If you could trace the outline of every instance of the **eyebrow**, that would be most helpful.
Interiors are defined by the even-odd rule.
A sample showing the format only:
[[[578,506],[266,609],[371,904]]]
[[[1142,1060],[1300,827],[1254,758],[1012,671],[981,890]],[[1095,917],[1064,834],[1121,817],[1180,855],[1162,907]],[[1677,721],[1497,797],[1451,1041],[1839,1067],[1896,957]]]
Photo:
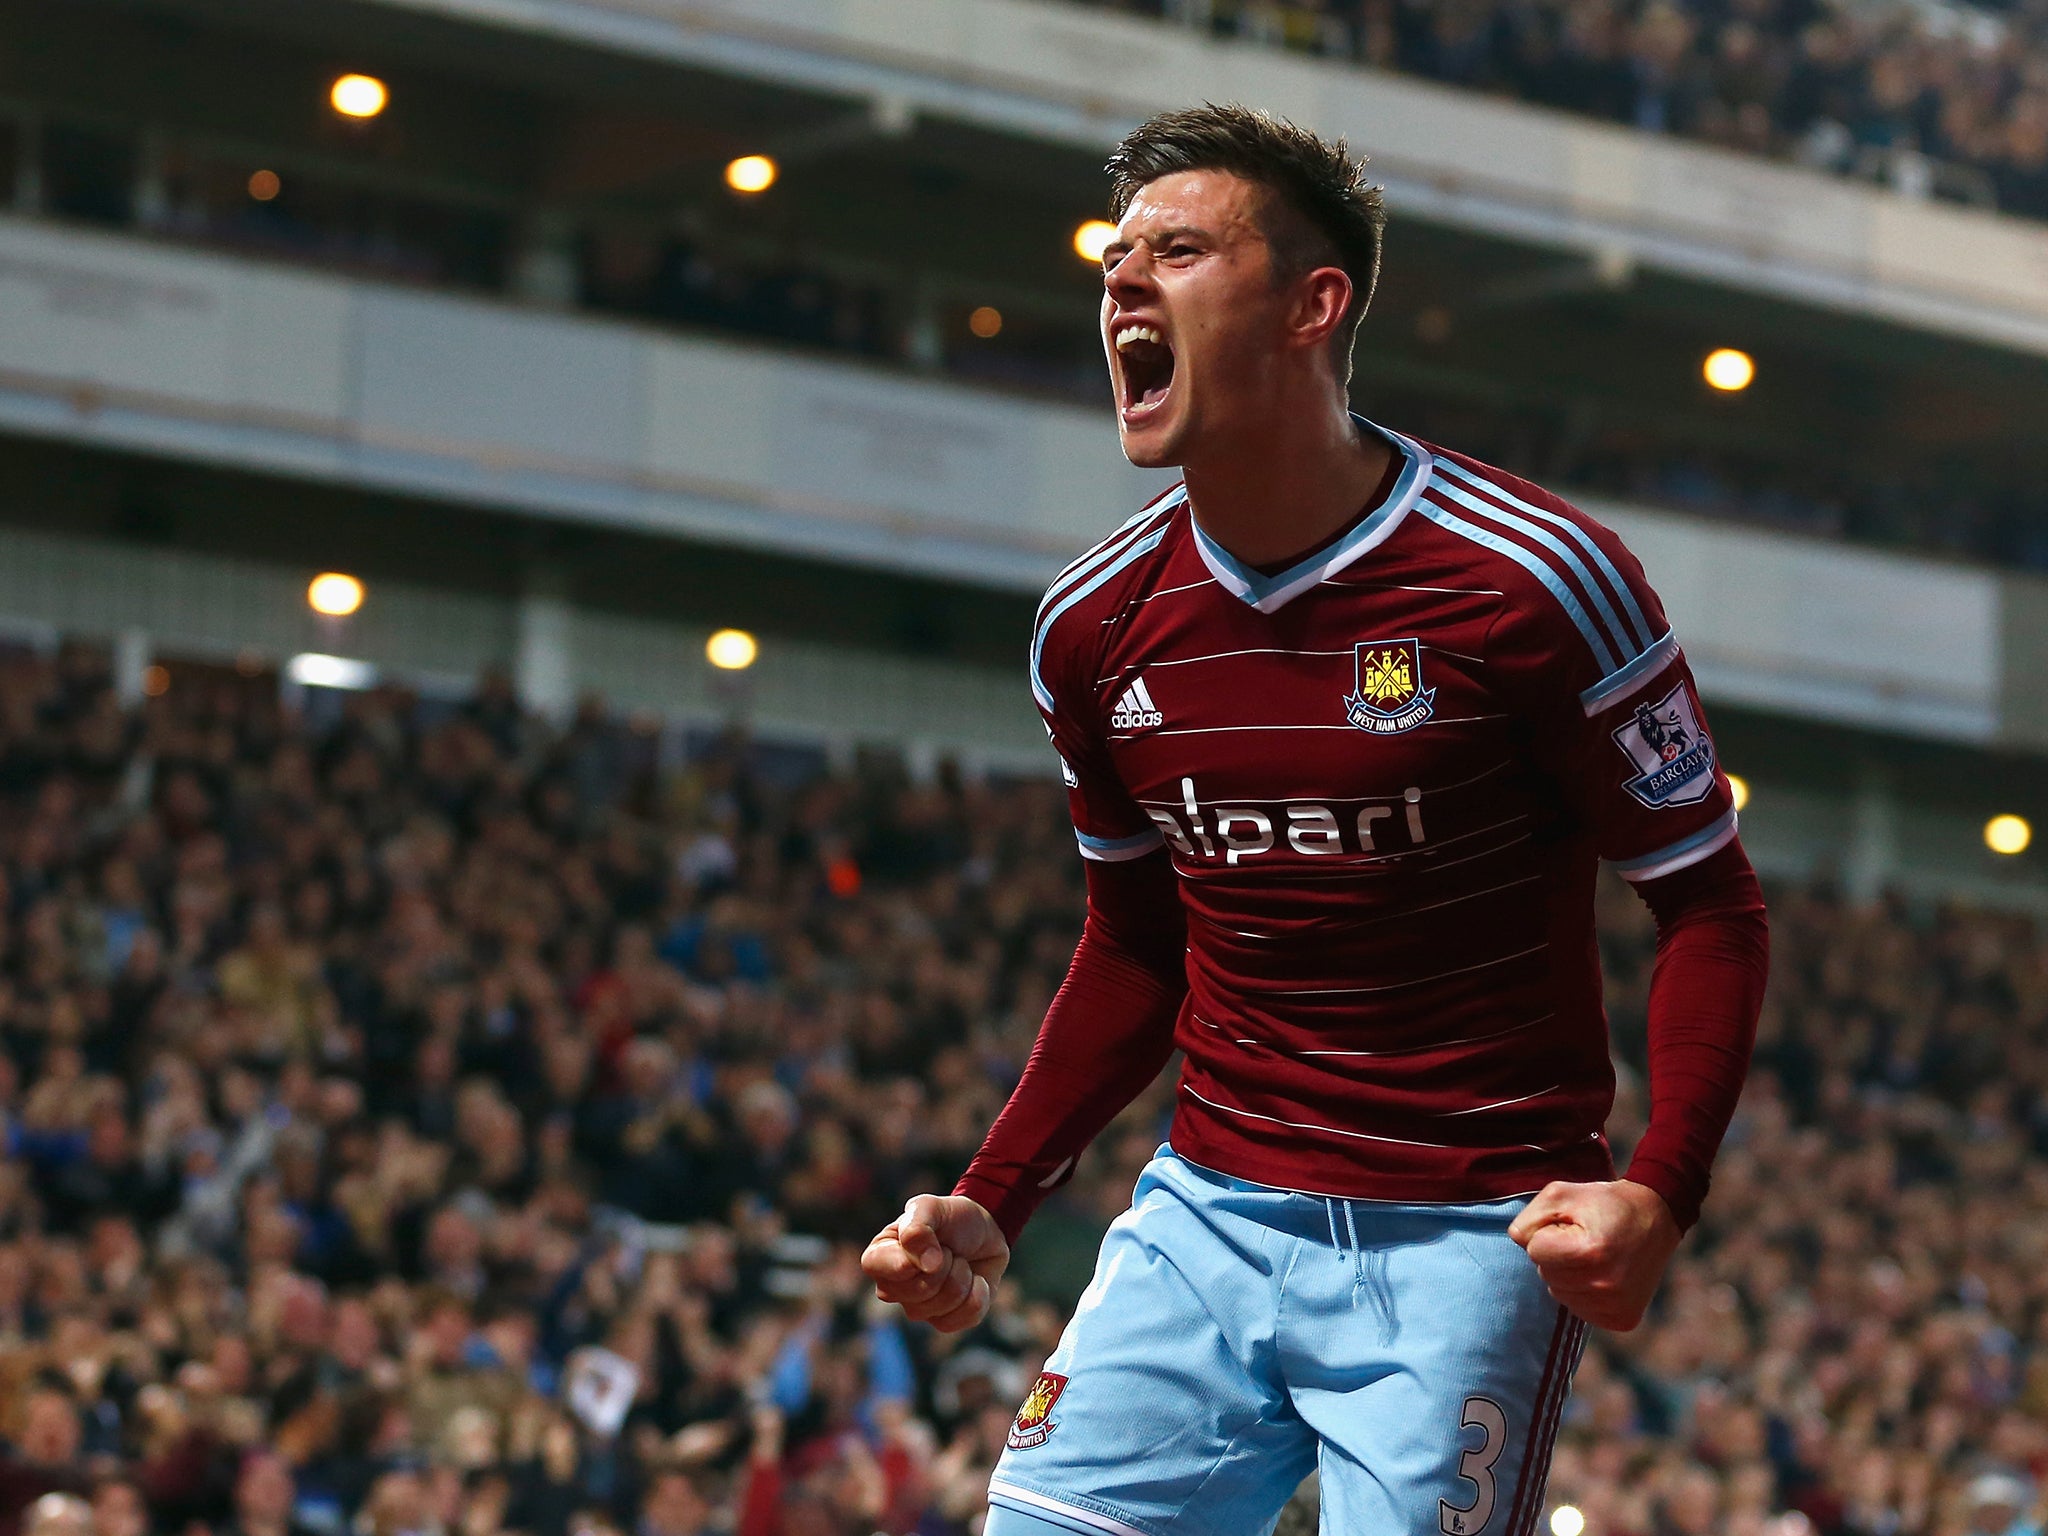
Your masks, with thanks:
[[[1210,231],[1191,224],[1180,224],[1166,229],[1147,233],[1140,236],[1146,243],[1161,244],[1183,236],[1195,236],[1203,238],[1212,238]],[[1131,249],[1134,242],[1119,235],[1107,248]]]
[[[1161,244],[1182,236],[1194,236],[1206,239],[1214,238],[1209,231],[1201,227],[1189,224],[1182,224],[1143,236],[1147,243]],[[1119,236],[1108,243],[1104,248],[1103,255],[1106,262],[1113,252],[1118,255],[1126,254],[1135,247],[1132,240]]]

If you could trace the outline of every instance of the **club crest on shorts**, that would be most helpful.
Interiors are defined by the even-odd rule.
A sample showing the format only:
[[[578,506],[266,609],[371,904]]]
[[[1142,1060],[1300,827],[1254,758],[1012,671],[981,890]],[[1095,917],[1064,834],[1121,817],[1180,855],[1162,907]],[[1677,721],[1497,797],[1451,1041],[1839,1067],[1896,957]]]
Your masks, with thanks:
[[[1632,718],[1612,731],[1612,738],[1637,772],[1622,782],[1625,790],[1646,807],[1654,809],[1698,803],[1710,793],[1714,780],[1714,754],[1711,741],[1700,727],[1687,685],[1681,681],[1658,702],[1636,706]]]
[[[1018,1413],[1007,1435],[1007,1443],[1011,1449],[1028,1449],[1044,1443],[1057,1426],[1051,1419],[1052,1410],[1068,1382],[1068,1376],[1043,1371],[1037,1378]]]
[[[1408,730],[1428,719],[1433,714],[1435,690],[1423,688],[1421,648],[1417,638],[1381,640],[1357,644],[1354,649],[1355,691],[1345,697],[1346,718],[1353,726],[1377,734],[1391,734]]]

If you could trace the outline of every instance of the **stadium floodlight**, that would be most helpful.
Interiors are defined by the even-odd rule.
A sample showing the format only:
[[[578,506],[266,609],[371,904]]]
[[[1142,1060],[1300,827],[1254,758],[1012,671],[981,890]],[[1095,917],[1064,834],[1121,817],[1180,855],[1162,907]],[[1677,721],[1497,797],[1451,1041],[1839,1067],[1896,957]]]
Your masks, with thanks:
[[[360,610],[365,598],[365,587],[357,577],[338,572],[325,572],[315,577],[309,585],[306,596],[308,604],[315,612],[328,617],[346,617]]]
[[[377,681],[377,669],[366,661],[319,653],[300,653],[289,660],[285,669],[288,680],[301,685],[350,690],[362,690],[374,687]]]
[[[1576,1507],[1570,1504],[1560,1504],[1550,1515],[1549,1527],[1554,1536],[1581,1536],[1586,1524],[1583,1513]]]
[[[253,172],[247,184],[247,189],[251,198],[260,202],[267,202],[275,199],[281,191],[281,179],[275,171],[265,168]]]
[[[766,191],[779,177],[779,165],[767,155],[751,154],[736,158],[726,165],[724,176],[727,185],[734,190],[749,195]]]
[[[1100,219],[1090,219],[1080,224],[1073,234],[1073,248],[1082,259],[1092,264],[1099,264],[1106,248],[1116,237],[1116,226]]]
[[[743,670],[751,666],[758,656],[758,644],[754,636],[747,631],[727,627],[712,634],[706,644],[706,656],[710,663],[721,670],[734,671]]]
[[[1749,786],[1743,777],[1730,773],[1727,777],[1730,788],[1733,806],[1739,812],[1747,805],[1749,798]]]
[[[376,77],[358,73],[340,75],[333,83],[330,92],[330,103],[339,114],[356,119],[370,119],[382,114],[389,102],[389,91],[384,82]]]
[[[2021,854],[2031,845],[2031,824],[2023,817],[2010,813],[1993,816],[1985,825],[1983,832],[1985,846],[1995,853],[2007,856]]]
[[[1702,364],[1702,374],[1708,385],[1718,391],[1731,394],[1748,388],[1754,379],[1756,370],[1754,360],[1747,352],[1734,348],[1724,347],[1715,349],[1707,355]]]
[[[969,330],[978,338],[989,339],[999,334],[1003,325],[1003,317],[1000,310],[991,305],[981,305],[972,311],[968,319]]]

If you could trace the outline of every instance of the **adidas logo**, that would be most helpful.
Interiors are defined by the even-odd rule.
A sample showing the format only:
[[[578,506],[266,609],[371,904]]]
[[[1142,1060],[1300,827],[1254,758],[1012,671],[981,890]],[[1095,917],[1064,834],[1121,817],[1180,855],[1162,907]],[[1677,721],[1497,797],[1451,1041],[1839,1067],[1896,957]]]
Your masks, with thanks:
[[[1120,731],[1133,731],[1160,726],[1163,722],[1163,716],[1151,697],[1141,675],[1125,692],[1109,719],[1112,729]]]

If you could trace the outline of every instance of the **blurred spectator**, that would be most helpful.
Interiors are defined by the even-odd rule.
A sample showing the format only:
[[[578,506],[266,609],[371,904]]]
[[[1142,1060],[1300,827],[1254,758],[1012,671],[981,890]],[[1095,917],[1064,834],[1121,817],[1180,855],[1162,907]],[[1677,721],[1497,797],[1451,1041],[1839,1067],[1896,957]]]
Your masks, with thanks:
[[[712,1510],[698,1490],[690,1474],[680,1468],[671,1467],[654,1473],[641,1506],[633,1536],[707,1536]]]
[[[82,1432],[78,1411],[65,1383],[32,1377],[20,1390],[11,1449],[0,1463],[0,1536],[11,1536],[31,1524],[24,1513],[54,1495],[77,1494],[88,1486],[80,1455]],[[88,1519],[88,1513],[73,1499],[69,1503],[59,1496],[37,1515],[50,1531],[62,1530],[68,1521]]]
[[[293,1472],[283,1457],[271,1451],[257,1450],[246,1455],[236,1480],[233,1499],[234,1517],[223,1529],[223,1536],[306,1536],[305,1529],[292,1518],[296,1489]]]
[[[2048,98],[2041,61],[2048,48],[2048,13],[2036,5],[1975,6],[1956,0],[1876,0],[1853,4],[1824,0],[1082,0],[1116,9],[1139,11],[1254,43],[1342,57],[1450,83],[1508,94],[1653,132],[1670,132],[1889,183],[1903,192],[1994,205],[2032,217],[2048,216]]]
[[[1986,1473],[1975,1479],[1966,1491],[1973,1536],[2039,1536],[2040,1525],[2026,1515],[2034,1502],[2032,1491],[2022,1479],[2005,1473]]]
[[[94,1536],[91,1510],[84,1500],[70,1494],[52,1493],[38,1498],[28,1511],[22,1527],[25,1536]]]
[[[92,1536],[147,1536],[152,1527],[149,1507],[137,1485],[127,1478],[116,1476],[102,1479],[95,1487],[90,1500],[91,1528]]]

